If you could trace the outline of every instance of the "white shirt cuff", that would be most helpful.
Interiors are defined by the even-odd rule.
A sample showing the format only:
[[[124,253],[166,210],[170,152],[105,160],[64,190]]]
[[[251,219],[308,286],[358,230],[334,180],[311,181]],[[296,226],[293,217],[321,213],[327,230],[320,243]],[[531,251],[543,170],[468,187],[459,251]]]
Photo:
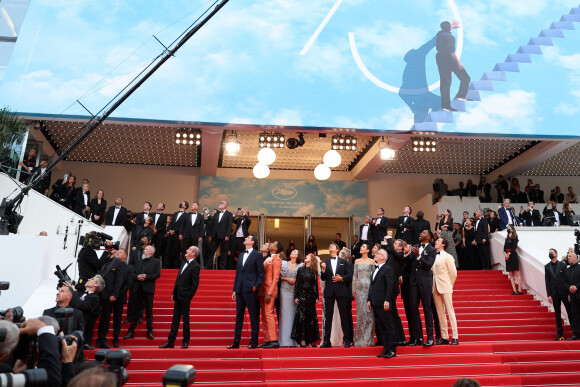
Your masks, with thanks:
[[[48,333],[54,335],[55,335],[54,328],[53,326],[45,326],[41,328],[37,331],[37,336],[40,336],[41,334]]]

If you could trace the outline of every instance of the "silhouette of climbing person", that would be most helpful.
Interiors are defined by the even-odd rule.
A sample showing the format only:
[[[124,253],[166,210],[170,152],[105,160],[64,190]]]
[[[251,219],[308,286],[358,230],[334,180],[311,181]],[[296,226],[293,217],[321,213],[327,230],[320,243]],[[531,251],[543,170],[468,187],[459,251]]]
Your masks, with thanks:
[[[440,25],[441,29],[436,36],[436,61],[440,76],[441,109],[447,111],[456,111],[456,109],[452,108],[450,102],[450,89],[452,81],[452,72],[456,75],[460,81],[460,86],[455,99],[460,100],[467,100],[466,96],[468,91],[468,87],[471,79],[456,55],[455,48],[455,38],[451,33],[452,29],[459,27],[459,22],[454,21],[452,25],[449,21],[443,21]]]
[[[440,96],[429,91],[429,87],[426,75],[426,67],[425,63],[427,54],[435,47],[436,38],[434,37],[418,48],[409,50],[404,57],[406,64],[402,77],[402,84],[399,92],[399,96],[409,107],[414,114],[414,122],[419,123],[424,122],[429,112],[440,108]]]

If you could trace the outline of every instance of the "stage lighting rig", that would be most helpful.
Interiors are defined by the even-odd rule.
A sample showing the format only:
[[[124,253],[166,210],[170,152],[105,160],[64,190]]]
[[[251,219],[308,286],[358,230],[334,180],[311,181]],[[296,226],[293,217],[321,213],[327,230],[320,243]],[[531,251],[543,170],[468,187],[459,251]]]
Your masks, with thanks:
[[[176,145],[180,145],[201,146],[201,131],[198,129],[179,129],[175,134],[175,141]]]
[[[241,146],[236,134],[232,129],[231,133],[226,132],[224,141],[223,142],[224,150],[224,154],[228,156],[237,156],[239,153]]]
[[[288,149],[295,149],[304,145],[305,144],[304,135],[303,133],[298,133],[298,138],[288,138],[286,142],[286,145]]]
[[[352,151],[356,149],[357,141],[354,135],[350,135],[340,134],[336,134],[332,136],[331,145],[332,150],[343,150]]]
[[[396,150],[392,149],[388,140],[387,138],[386,142],[383,138],[383,142],[382,140],[379,145],[380,149],[380,159],[384,161],[389,160],[393,160],[396,156]]]
[[[427,153],[436,152],[437,142],[435,139],[425,138],[413,138],[412,141],[413,147],[413,151],[416,152],[423,152]]]
[[[259,144],[260,148],[284,148],[285,137],[283,133],[277,132],[262,132],[259,136]]]

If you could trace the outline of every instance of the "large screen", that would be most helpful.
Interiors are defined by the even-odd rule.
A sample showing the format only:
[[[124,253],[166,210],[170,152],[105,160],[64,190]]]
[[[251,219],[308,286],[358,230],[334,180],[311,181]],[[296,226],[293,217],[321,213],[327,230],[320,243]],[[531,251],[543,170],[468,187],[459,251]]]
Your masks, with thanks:
[[[580,34],[573,27],[580,27],[579,0],[489,0],[485,1],[423,0],[404,1],[386,0],[232,0],[132,96],[113,113],[115,117],[265,125],[346,128],[388,133],[420,130],[468,134],[539,137],[579,136],[580,108]],[[21,112],[56,114],[94,114],[109,102],[130,80],[201,15],[212,2],[177,0],[135,3],[106,0],[84,1],[32,1],[0,89],[0,104]],[[461,65],[460,77],[472,79],[465,94],[455,73],[448,86],[448,72]],[[441,91],[450,95],[450,106],[459,111],[442,111]],[[459,26],[448,33],[441,23],[458,21]],[[456,101],[454,97],[466,97],[468,101]]]

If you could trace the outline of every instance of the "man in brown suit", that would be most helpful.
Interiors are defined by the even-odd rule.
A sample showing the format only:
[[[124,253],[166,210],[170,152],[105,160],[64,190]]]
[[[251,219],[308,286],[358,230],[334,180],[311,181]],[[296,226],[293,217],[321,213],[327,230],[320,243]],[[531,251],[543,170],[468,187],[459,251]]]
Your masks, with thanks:
[[[444,251],[448,246],[447,240],[440,238],[435,241],[435,249],[437,252],[436,258],[432,268],[434,274],[433,289],[433,298],[439,319],[442,338],[437,341],[437,345],[444,344],[458,345],[458,331],[456,319],[452,301],[453,286],[457,276],[457,270],[452,256]],[[445,313],[448,315],[452,330],[452,339],[450,344],[449,340],[447,320]]]
[[[270,244],[270,248],[271,256],[264,260],[264,279],[259,291],[260,307],[264,341],[262,348],[279,348],[278,337],[278,333],[276,327],[276,323],[273,310],[276,297],[278,293],[278,285],[282,263],[278,255],[282,248],[281,244],[277,241]]]

